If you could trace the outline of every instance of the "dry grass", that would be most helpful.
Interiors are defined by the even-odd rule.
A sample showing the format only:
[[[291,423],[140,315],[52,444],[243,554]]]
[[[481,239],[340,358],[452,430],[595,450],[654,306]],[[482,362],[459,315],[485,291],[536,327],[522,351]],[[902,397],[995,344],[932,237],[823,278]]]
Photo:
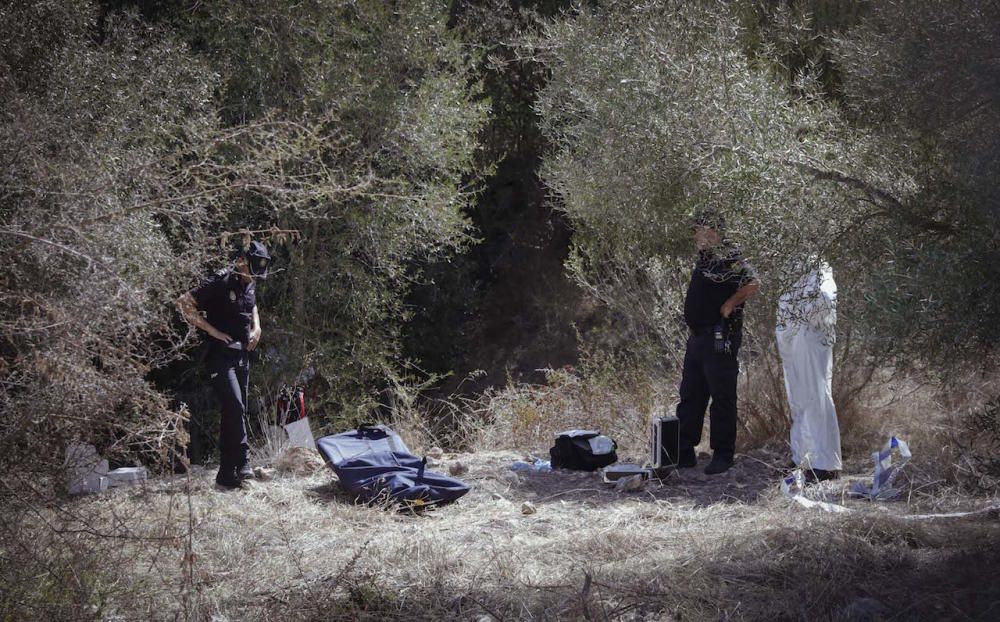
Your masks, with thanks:
[[[668,409],[662,396],[644,387],[640,390],[589,383],[575,374],[564,371],[550,371],[548,385],[509,387],[503,391],[488,393],[482,400],[482,412],[489,414],[471,446],[485,450],[500,447],[533,449],[546,454],[556,435],[563,430],[578,428],[595,429],[615,439],[618,444],[620,454],[643,454],[648,451],[648,423],[653,413],[666,413]]]
[[[950,510],[984,502],[978,499],[944,498],[911,491],[908,501],[877,505],[841,499],[840,492],[850,481],[827,483],[810,494],[846,503],[854,512],[835,516],[797,508],[777,492],[778,455],[760,452],[741,457],[735,470],[716,478],[686,470],[635,494],[616,493],[588,473],[512,473],[507,466],[522,453],[499,452],[446,455],[439,469],[458,459],[466,464],[473,491],[459,502],[418,516],[354,504],[329,471],[256,483],[248,490],[222,494],[213,488],[211,470],[156,480],[145,487],[71,502],[75,520],[113,531],[113,516],[129,516],[129,538],[108,539],[82,533],[65,536],[97,553],[111,547],[119,566],[90,569],[107,592],[93,616],[102,619],[324,620],[355,619],[540,619],[647,620],[868,619],[858,611],[878,610],[881,619],[988,619],[1000,610],[1000,586],[992,578],[1000,566],[1000,524],[995,513],[971,518],[905,522],[895,515]],[[135,539],[185,533],[189,489],[193,522],[193,565],[184,565],[187,542],[183,537],[158,541]],[[539,511],[526,517],[520,510],[522,501],[532,501]]]
[[[998,496],[969,495],[953,484],[940,462],[951,459],[945,411],[958,407],[926,383],[883,384],[884,393],[907,398],[873,403],[869,415],[879,421],[854,444],[896,431],[910,441],[916,455],[899,481],[905,492],[898,502],[872,503],[846,498],[845,489],[870,474],[869,447],[851,447],[845,479],[808,489],[811,497],[846,505],[852,512],[832,515],[799,507],[779,494],[784,449],[756,449],[741,454],[733,471],[712,478],[695,469],[678,472],[638,493],[617,493],[587,473],[513,473],[508,465],[531,454],[544,456],[554,432],[568,427],[599,427],[619,440],[622,459],[641,460],[645,454],[645,419],[668,400],[652,391],[627,393],[596,388],[566,373],[545,387],[511,387],[471,403],[461,433],[446,439],[410,411],[396,425],[417,452],[452,440],[476,451],[447,454],[433,466],[443,471],[456,460],[465,464],[472,491],[459,502],[418,515],[355,504],[327,468],[313,473],[284,473],[239,492],[215,491],[212,468],[153,480],[146,486],[49,506],[8,530],[0,545],[4,557],[2,613],[12,619],[193,620],[741,620],[996,619],[1000,612],[1000,523],[997,510],[965,517],[907,521],[905,516],[980,508],[1000,503]],[[537,513],[521,514],[524,501],[534,503]]]

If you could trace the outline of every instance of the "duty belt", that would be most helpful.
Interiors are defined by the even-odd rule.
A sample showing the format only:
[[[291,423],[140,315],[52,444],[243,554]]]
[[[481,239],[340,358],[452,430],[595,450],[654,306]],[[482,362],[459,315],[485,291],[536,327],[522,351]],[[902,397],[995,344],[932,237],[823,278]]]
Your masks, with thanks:
[[[710,326],[689,327],[689,333],[691,336],[700,337],[709,336],[713,334],[713,326],[709,325]]]

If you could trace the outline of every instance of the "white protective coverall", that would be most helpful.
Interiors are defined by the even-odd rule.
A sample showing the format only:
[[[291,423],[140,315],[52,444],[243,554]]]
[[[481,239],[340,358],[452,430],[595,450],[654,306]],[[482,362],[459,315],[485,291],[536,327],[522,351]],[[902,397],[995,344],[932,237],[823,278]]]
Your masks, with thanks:
[[[840,436],[831,387],[832,382],[833,346],[835,335],[837,290],[831,267],[824,262],[814,269],[810,269],[779,299],[776,336],[783,367],[785,384],[792,419],[791,446],[793,460],[799,467],[837,472],[842,469]]]

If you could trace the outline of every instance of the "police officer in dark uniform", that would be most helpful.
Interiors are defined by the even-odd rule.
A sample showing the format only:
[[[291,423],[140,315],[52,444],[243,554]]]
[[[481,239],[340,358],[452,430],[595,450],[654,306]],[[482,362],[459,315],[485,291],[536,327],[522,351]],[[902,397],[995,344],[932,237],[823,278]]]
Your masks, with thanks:
[[[214,391],[221,407],[219,448],[220,452],[220,467],[215,483],[224,488],[239,488],[243,479],[253,478],[253,473],[248,464],[248,446],[245,422],[249,364],[249,352],[256,348],[261,335],[259,315],[256,303],[255,279],[266,277],[271,258],[264,244],[254,241],[239,252],[232,267],[219,271],[195,288],[177,299],[178,310],[188,323],[205,332],[210,338],[206,363]]]
[[[743,303],[758,292],[759,283],[752,268],[735,245],[724,238],[724,219],[715,210],[705,209],[697,213],[692,224],[698,255],[685,300],[684,317],[690,332],[686,347],[677,413],[680,427],[680,445],[679,468],[691,468],[697,465],[695,446],[700,442],[706,409],[710,403],[710,444],[714,455],[705,470],[706,475],[722,473],[733,465],[737,424],[737,401],[738,351],[741,343]]]

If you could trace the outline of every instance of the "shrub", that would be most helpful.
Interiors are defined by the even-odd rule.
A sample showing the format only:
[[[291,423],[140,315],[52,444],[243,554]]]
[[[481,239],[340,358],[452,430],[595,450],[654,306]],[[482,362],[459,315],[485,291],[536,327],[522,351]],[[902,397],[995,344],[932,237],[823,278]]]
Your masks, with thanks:
[[[434,2],[406,3],[392,10],[381,2],[336,3],[328,2],[267,6],[235,0],[202,5],[183,20],[188,36],[202,40],[225,82],[219,98],[228,126],[190,155],[200,165],[189,168],[190,193],[211,193],[225,214],[231,231],[241,227],[265,230],[275,225],[301,234],[296,243],[278,251],[278,271],[260,288],[266,374],[273,384],[305,375],[314,378],[314,410],[347,424],[368,418],[382,391],[405,375],[399,335],[409,316],[404,297],[427,262],[443,258],[472,241],[465,213],[479,169],[474,160],[478,133],[488,111],[472,72],[476,57],[469,56],[446,26],[445,6]]]
[[[980,492],[995,493],[1000,487],[1000,397],[995,397],[977,408],[971,409],[961,420],[961,424],[956,433],[956,444],[958,448],[956,470],[959,481],[974,491]]]
[[[204,204],[172,193],[177,173],[173,153],[211,128],[214,75],[189,56],[184,45],[163,31],[149,29],[129,14],[116,15],[100,24],[101,42],[95,39],[97,11],[89,2],[13,4],[3,7],[3,50],[0,56],[0,159],[4,164],[0,185],[0,253],[6,270],[0,284],[0,402],[6,415],[0,429],[0,463],[5,471],[25,474],[50,471],[61,466],[66,443],[74,438],[99,443],[110,458],[137,451],[166,452],[181,417],[146,379],[148,371],[176,357],[180,341],[172,328],[173,296],[208,257],[207,232],[213,221]]]

